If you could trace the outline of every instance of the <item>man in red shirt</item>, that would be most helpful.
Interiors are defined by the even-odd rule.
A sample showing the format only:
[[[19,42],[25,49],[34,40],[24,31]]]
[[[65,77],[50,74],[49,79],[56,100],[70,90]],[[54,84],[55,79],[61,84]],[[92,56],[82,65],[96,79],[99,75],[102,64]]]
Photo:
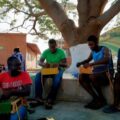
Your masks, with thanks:
[[[23,97],[28,96],[30,93],[30,88],[32,83],[32,79],[31,81],[30,77],[27,72],[23,72],[20,70],[21,66],[21,64],[17,58],[15,57],[10,57],[10,59],[9,57],[7,61],[8,67],[8,72],[2,73],[0,76],[0,88],[2,91],[1,100],[5,100],[9,99],[12,96]],[[21,120],[23,120],[27,112],[26,108],[23,106],[21,106],[18,111],[18,112],[20,116]],[[10,120],[18,120],[18,116],[16,112],[15,114],[11,114],[10,116]]]

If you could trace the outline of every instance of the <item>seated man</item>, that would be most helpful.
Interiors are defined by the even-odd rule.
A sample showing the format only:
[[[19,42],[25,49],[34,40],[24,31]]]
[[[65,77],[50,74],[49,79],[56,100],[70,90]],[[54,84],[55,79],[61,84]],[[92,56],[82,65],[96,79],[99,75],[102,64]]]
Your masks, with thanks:
[[[117,68],[117,72],[115,76],[114,83],[114,101],[113,105],[106,107],[103,111],[106,113],[111,113],[120,112],[120,50],[119,48],[118,55]]]
[[[88,40],[88,44],[91,50],[90,56],[85,60],[81,62],[77,63],[77,67],[80,67],[78,66],[82,65],[86,68],[89,67],[93,67],[93,71],[91,72],[94,72],[90,75],[86,74],[80,74],[79,81],[80,83],[85,89],[93,98],[93,100],[89,103],[86,105],[84,106],[87,108],[94,109],[98,109],[102,107],[106,104],[106,101],[103,95],[102,90],[101,88],[109,85],[109,80],[107,75],[106,72],[108,72],[109,61],[111,57],[110,58],[110,53],[108,49],[109,48],[107,48],[103,46],[99,46],[98,43],[98,39],[97,37],[92,35],[93,36],[89,36]],[[91,61],[93,60],[93,62],[89,62]]]
[[[58,90],[59,89],[62,78],[63,73],[64,71],[64,67],[66,67],[66,57],[64,51],[62,49],[58,48],[57,47],[56,41],[54,39],[50,39],[48,43],[49,47],[47,50],[45,50],[41,56],[39,65],[43,67],[43,68],[58,67],[59,69],[59,73],[55,75],[52,76],[53,80],[52,87],[48,95],[45,105],[46,109],[51,109],[52,107],[52,105],[56,97]],[[35,93],[36,101],[37,99],[38,103],[43,104],[43,99],[42,95],[43,91],[43,86],[42,84],[45,80],[42,81],[41,77],[41,73],[39,73],[36,75],[35,82]],[[48,78],[48,76],[44,76],[42,77]],[[46,59],[46,63],[45,61]]]
[[[7,61],[8,68],[8,72],[5,72],[0,75],[0,87],[2,91],[2,94],[0,99],[1,101],[6,100],[7,100],[11,97],[13,96],[20,97],[24,97],[29,95],[30,93],[30,87],[32,83],[32,82],[27,72],[22,72],[20,71],[21,67],[21,64],[19,60],[15,57],[9,57]],[[25,106],[21,106],[18,110],[18,112],[13,114],[11,113],[9,120],[19,120],[19,118],[20,116],[20,120],[24,120],[26,116],[27,112],[26,108]],[[6,117],[5,120],[7,120]],[[19,113],[19,117],[18,116]]]

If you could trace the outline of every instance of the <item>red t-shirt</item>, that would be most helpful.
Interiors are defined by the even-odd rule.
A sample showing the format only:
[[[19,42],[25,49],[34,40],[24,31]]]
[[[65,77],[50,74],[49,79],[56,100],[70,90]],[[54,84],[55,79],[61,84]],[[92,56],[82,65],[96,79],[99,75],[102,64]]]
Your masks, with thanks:
[[[32,81],[28,73],[26,72],[21,72],[18,76],[14,77],[10,76],[11,75],[7,72],[0,74],[0,88],[5,89],[16,88],[26,85],[32,84]]]

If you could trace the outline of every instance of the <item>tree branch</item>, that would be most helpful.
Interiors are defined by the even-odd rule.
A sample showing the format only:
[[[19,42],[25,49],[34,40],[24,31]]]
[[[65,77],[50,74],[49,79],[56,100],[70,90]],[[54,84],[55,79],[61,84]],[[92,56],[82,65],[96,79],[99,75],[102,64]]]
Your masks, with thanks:
[[[23,14],[29,15],[29,13],[24,11],[17,8],[17,6],[15,6],[9,1],[6,2],[12,7],[11,10],[13,8],[14,9],[18,12],[25,13]]]
[[[35,6],[33,6],[27,1],[29,0],[24,0],[26,4],[29,9],[30,14],[29,12],[29,14],[34,17],[38,17],[44,15],[46,15],[46,12],[44,11],[38,13],[34,13],[33,10]]]
[[[38,13],[34,13],[32,10],[34,7],[35,6],[31,6],[27,0],[24,0],[26,4],[29,9],[29,12],[25,12],[25,11],[19,9],[10,2],[8,0],[8,4],[12,6],[12,8],[16,10],[18,12],[20,12],[30,16],[37,17],[41,16],[46,15],[46,12],[44,11],[42,11]],[[10,9],[6,10],[6,12],[10,11],[8,10]]]
[[[100,16],[103,12],[104,8],[108,1],[109,0],[89,0],[89,4],[88,2],[89,6],[89,10],[88,8],[89,12],[89,17],[96,17],[96,18]]]
[[[30,31],[29,32],[30,34],[33,29],[37,35],[36,25],[38,18],[36,16],[35,19],[34,19],[32,27]]]
[[[45,10],[48,15],[52,18],[57,27],[60,31],[61,32],[64,39],[69,45],[69,46],[73,46],[75,44],[79,43],[78,40],[78,38],[77,29],[73,20],[69,19],[64,10],[58,2],[55,1],[57,0],[39,0],[40,4]]]
[[[39,17],[47,14],[46,13],[45,11],[41,11],[41,12],[35,14],[35,13],[31,15],[34,17]]]
[[[78,0],[77,11],[78,9],[79,17],[79,27],[83,27],[81,26],[85,27],[83,26],[92,19],[95,19],[101,15],[108,0]]]
[[[24,0],[26,5],[28,6],[30,13],[34,13],[33,12],[32,8],[33,10],[33,6],[30,5],[32,4],[29,4],[28,0]]]
[[[7,13],[11,10],[11,8],[7,8],[5,11],[1,12],[0,11],[0,15],[3,15]]]
[[[25,22],[31,17],[29,16],[23,20],[22,24],[19,25],[11,28],[10,31],[15,30],[13,29],[17,29],[24,26]]]
[[[98,20],[102,28],[116,15],[120,12],[120,0],[116,0],[118,1],[112,6],[111,7],[111,8],[98,18]]]
[[[41,33],[37,31],[30,33],[27,34],[33,35],[37,36],[36,35],[40,38],[44,38],[42,39],[47,40],[49,39],[46,35]]]
[[[27,0],[24,0],[29,10],[28,12],[27,10],[27,12],[18,8],[16,7],[18,6],[14,6],[10,1],[7,1],[7,5],[8,3],[11,7],[12,8],[8,8],[4,11],[0,13],[0,15],[6,14],[7,13],[12,9],[14,9],[16,14],[16,12],[25,13],[23,14],[28,15],[33,17],[37,17],[41,16],[46,15],[46,12],[45,11],[41,11],[37,13],[35,13],[33,12],[34,6],[31,6]]]
[[[41,33],[37,31],[36,26],[38,19],[38,17],[34,17],[36,18],[34,19],[32,27],[30,31],[29,30],[29,34],[34,35],[36,35],[44,39],[48,39],[48,37],[44,34]],[[30,32],[33,30],[34,30],[34,33]]]
[[[79,16],[79,27],[83,26],[87,21],[88,19],[88,0],[78,0],[77,8]]]
[[[61,29],[61,25],[65,22],[63,21],[66,21],[68,18],[65,12],[58,2],[57,2],[54,0],[39,0],[40,4],[45,10],[50,17],[51,17],[58,28]]]

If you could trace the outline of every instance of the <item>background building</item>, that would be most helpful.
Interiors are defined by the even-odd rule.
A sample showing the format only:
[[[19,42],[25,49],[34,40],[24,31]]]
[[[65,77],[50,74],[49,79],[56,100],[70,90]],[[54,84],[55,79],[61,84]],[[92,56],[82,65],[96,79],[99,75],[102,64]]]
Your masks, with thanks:
[[[16,33],[0,33],[0,64],[2,64],[6,65],[7,59],[8,57],[12,55],[13,51],[13,49],[17,47],[18,48],[20,48],[20,50],[22,53],[26,61],[26,65],[27,69],[32,69],[37,67],[37,63],[38,59],[37,60],[39,53],[40,55],[40,51],[37,45],[32,43],[27,43],[26,40],[26,34]]]

